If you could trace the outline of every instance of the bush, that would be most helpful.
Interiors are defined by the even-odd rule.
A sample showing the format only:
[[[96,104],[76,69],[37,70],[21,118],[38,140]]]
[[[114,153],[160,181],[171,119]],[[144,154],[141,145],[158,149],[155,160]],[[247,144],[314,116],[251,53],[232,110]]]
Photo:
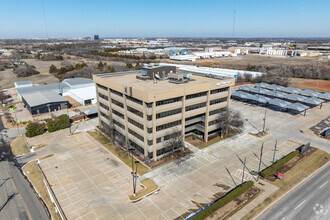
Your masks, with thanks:
[[[32,137],[40,135],[44,133],[45,132],[45,128],[44,124],[42,124],[35,122],[29,122],[26,128],[26,136],[28,137]]]
[[[254,185],[254,182],[252,181],[248,181],[242,184],[243,185],[238,186],[232,190],[223,197],[218,200],[213,204],[193,217],[190,219],[197,220],[204,219],[211,215],[213,213],[224,206],[237,197],[243,194],[244,193]]]
[[[63,114],[54,119],[49,119],[47,120],[46,125],[48,132],[52,132],[67,128],[70,126],[69,121],[68,115],[64,114]]]
[[[271,166],[263,170],[260,175],[263,177],[266,177],[273,173],[278,169],[297,155],[299,154],[299,151],[297,150],[292,152],[275,163]]]

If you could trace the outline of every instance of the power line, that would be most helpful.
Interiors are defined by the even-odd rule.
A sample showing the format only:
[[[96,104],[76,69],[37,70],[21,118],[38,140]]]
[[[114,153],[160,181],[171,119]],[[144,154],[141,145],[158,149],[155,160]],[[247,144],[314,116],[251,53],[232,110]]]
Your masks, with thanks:
[[[45,30],[47,39],[49,39],[48,34],[47,24],[46,19],[45,11],[44,2],[45,1],[41,0],[42,4],[43,15],[44,19]]]

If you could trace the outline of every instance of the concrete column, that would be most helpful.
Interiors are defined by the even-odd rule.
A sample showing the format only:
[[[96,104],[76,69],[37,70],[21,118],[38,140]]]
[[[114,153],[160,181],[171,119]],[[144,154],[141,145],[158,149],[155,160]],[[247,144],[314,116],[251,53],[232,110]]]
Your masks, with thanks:
[[[147,111],[146,113],[147,106],[145,102],[143,102],[143,119],[144,135],[144,154],[145,158],[148,158],[148,147],[147,132]]]
[[[152,133],[153,137],[153,157],[154,161],[157,161],[157,150],[156,143],[157,145],[156,140],[156,131],[157,133],[156,128],[156,103],[154,100],[152,107],[153,109],[152,113],[153,111],[152,117],[153,129],[152,127],[153,131]]]
[[[125,139],[127,150],[129,147],[128,132],[128,126],[127,111],[127,107],[126,96],[127,95],[123,94],[124,108],[124,112],[125,128]]]
[[[184,96],[182,98],[182,136],[184,139],[185,135],[185,105],[186,107],[185,103],[186,99],[185,97],[185,93]]]
[[[231,100],[231,86],[229,86],[228,89],[227,103],[227,111],[229,109]]]
[[[98,116],[99,127],[101,127],[100,111],[99,97],[98,86],[99,85],[95,84],[96,93],[96,97],[98,101],[97,102]]]
[[[207,95],[206,110],[205,116],[204,131],[204,141],[207,142],[208,140],[208,128],[209,118],[209,114],[210,98],[210,90],[208,90]]]

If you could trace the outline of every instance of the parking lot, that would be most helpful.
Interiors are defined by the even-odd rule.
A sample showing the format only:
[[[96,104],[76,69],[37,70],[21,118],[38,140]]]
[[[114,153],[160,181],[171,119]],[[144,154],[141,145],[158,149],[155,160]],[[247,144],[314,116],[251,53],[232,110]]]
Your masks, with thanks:
[[[264,113],[264,108],[237,102],[232,102],[233,108],[241,111],[244,119],[248,119],[252,125],[246,123],[242,134],[219,142],[202,150],[194,149],[194,153],[187,158],[175,161],[154,169],[150,172],[139,178],[141,180],[148,177],[155,181],[160,187],[159,193],[147,197],[133,204],[128,198],[132,190],[132,182],[130,174],[130,168],[101,146],[85,132],[69,136],[66,130],[36,137],[28,140],[32,144],[44,144],[48,146],[40,150],[39,158],[49,153],[55,155],[41,161],[41,165],[68,219],[109,219],[109,215],[113,219],[181,219],[198,210],[204,205],[209,203],[235,185],[225,170],[225,166],[230,170],[236,183],[242,181],[243,167],[237,156],[247,161],[246,165],[253,173],[258,170],[261,142],[264,142],[263,163],[261,168],[270,165],[273,158],[275,141],[278,140],[278,144],[275,159],[279,159],[296,148],[302,143],[309,141],[315,146],[327,149],[327,143],[317,137],[310,137],[303,134],[298,130],[304,130],[309,128],[328,113],[329,103],[321,109],[314,109],[306,116],[285,114],[267,109],[266,129],[269,135],[261,138],[248,134],[257,132],[253,126],[262,129]],[[247,170],[244,175],[244,180],[252,180],[254,177]]]

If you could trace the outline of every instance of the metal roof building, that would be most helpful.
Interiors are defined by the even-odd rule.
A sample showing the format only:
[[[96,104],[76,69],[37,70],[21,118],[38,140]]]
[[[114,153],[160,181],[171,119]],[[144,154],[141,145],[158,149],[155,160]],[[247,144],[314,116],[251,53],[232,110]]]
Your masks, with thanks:
[[[27,94],[21,97],[24,104],[31,113],[33,115],[38,114],[65,109],[69,106],[69,101],[55,92],[37,92],[33,93]]]

